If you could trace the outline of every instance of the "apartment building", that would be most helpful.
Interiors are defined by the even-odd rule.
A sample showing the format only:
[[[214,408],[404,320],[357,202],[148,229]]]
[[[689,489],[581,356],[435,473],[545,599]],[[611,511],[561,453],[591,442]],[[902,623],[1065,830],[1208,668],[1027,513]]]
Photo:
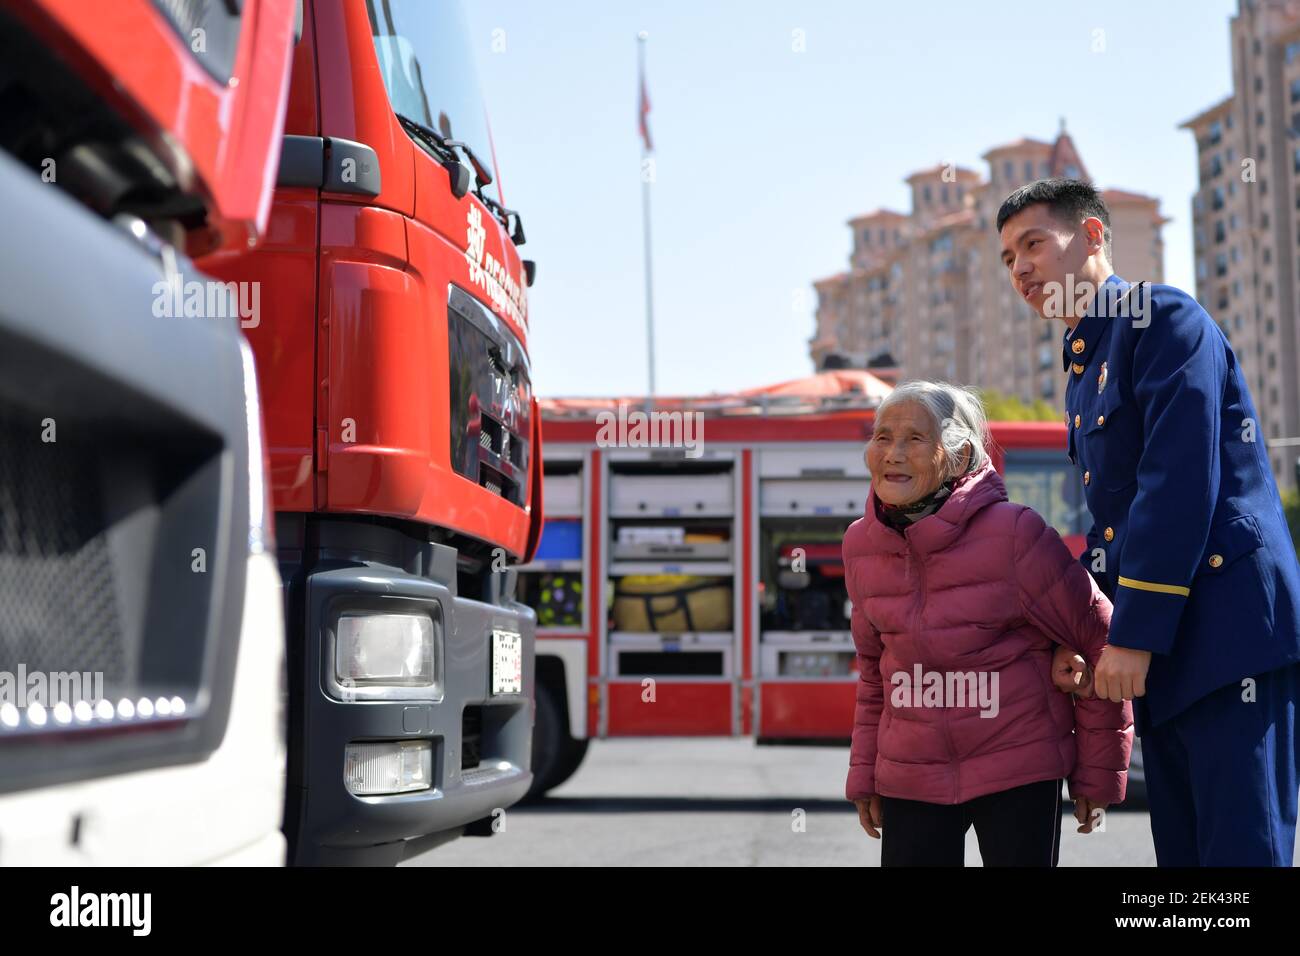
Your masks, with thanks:
[[[1195,135],[1200,185],[1192,200],[1197,297],[1231,339],[1258,409],[1260,434],[1268,443],[1273,472],[1283,488],[1296,485],[1295,465],[1300,449],[1300,292],[1300,1],[1242,0],[1229,28],[1233,93],[1181,125]]]
[[[1038,317],[1013,291],[999,257],[1001,245],[993,228],[998,207],[1008,194],[1023,184],[1049,176],[1088,178],[1088,172],[1064,124],[1053,142],[1027,138],[994,147],[983,154],[986,174],[951,163],[919,170],[905,179],[911,191],[910,213],[881,209],[851,219],[852,247],[847,270],[814,283],[818,298],[816,331],[809,348],[815,368],[843,365],[890,371],[902,378],[937,378],[994,389],[1031,401],[1038,398],[1063,411],[1066,380],[1060,366],[1061,325]],[[1130,280],[1163,281],[1162,216],[1156,199],[1128,191],[1107,190],[1103,193],[1111,210],[1116,271]]]

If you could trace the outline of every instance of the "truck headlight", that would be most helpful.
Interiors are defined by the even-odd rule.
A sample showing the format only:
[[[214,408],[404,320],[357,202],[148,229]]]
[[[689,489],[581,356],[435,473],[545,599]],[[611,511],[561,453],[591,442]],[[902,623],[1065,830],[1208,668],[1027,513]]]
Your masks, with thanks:
[[[404,613],[345,612],[339,618],[336,630],[335,655],[335,675],[341,687],[381,685],[407,687],[429,687],[435,682],[435,628],[433,619],[426,614]]]
[[[349,791],[356,796],[367,796],[403,793],[429,789],[432,785],[432,742],[427,740],[347,744],[344,769],[345,783]]]

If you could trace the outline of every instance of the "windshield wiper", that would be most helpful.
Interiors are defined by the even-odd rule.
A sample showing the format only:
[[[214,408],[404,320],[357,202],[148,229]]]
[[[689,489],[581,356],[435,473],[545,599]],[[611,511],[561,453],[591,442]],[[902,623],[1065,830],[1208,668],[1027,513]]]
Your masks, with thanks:
[[[396,113],[397,117],[408,130],[443,153],[454,156],[454,150],[461,150],[469,161],[477,177],[479,189],[494,182],[493,176],[467,143],[446,138],[430,127],[402,113]]]
[[[483,193],[483,187],[491,184],[495,180],[469,145],[463,142],[449,139],[420,121],[399,112],[397,117],[407,130],[432,149],[445,166],[449,163],[460,165],[454,150],[461,150],[472,166],[477,180],[475,194],[498,218],[507,228],[511,228],[510,217],[514,216],[514,225],[511,237],[516,246],[522,246],[526,241],[521,218],[516,211],[507,209]],[[459,191],[458,197],[464,195],[464,191]]]
[[[422,123],[402,113],[398,112],[396,116],[403,126],[418,139],[438,153],[440,159],[456,159],[454,152],[446,146],[445,138],[436,131]]]
[[[470,170],[463,165],[453,150],[449,148],[445,139],[437,132],[416,120],[401,113],[394,113],[408,133],[437,160],[447,173],[452,193],[457,199],[463,198],[470,190]]]

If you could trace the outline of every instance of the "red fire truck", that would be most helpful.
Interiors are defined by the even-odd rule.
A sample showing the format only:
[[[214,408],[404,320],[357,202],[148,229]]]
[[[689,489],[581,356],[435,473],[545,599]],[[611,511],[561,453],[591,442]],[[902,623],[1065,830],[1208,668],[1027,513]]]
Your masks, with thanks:
[[[539,613],[533,794],[556,787],[578,769],[591,738],[656,735],[744,735],[760,742],[846,740],[852,724],[856,667],[841,560],[841,539],[849,524],[863,513],[870,481],[863,457],[876,406],[890,386],[866,371],[841,370],[742,394],[653,400],[653,412],[704,421],[697,447],[631,447],[633,419],[647,408],[643,398],[544,400],[546,528],[536,559],[521,569],[522,594]],[[1035,507],[1078,552],[1083,550],[1086,512],[1081,488],[1064,454],[1065,427],[1057,422],[993,423],[991,452],[1013,498]]]
[[[263,386],[271,489],[281,572],[285,580],[290,702],[286,825],[292,863],[388,863],[465,831],[491,833],[494,819],[530,786],[534,614],[514,599],[515,563],[530,557],[541,534],[540,421],[529,381],[527,291],[534,269],[515,250],[525,240],[519,217],[494,196],[488,132],[467,37],[456,4],[415,0],[307,0],[293,59],[283,148],[267,239],[255,248],[209,255],[200,266],[218,278],[261,285],[260,322],[246,329]]]

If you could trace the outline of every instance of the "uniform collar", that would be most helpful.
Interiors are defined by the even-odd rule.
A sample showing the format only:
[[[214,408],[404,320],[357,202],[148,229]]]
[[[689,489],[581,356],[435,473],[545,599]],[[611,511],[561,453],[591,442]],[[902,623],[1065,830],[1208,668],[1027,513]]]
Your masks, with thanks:
[[[1085,315],[1072,330],[1067,330],[1063,339],[1063,370],[1069,370],[1073,364],[1086,367],[1105,325],[1117,311],[1118,304],[1132,284],[1113,273],[1103,284],[1094,297]]]

